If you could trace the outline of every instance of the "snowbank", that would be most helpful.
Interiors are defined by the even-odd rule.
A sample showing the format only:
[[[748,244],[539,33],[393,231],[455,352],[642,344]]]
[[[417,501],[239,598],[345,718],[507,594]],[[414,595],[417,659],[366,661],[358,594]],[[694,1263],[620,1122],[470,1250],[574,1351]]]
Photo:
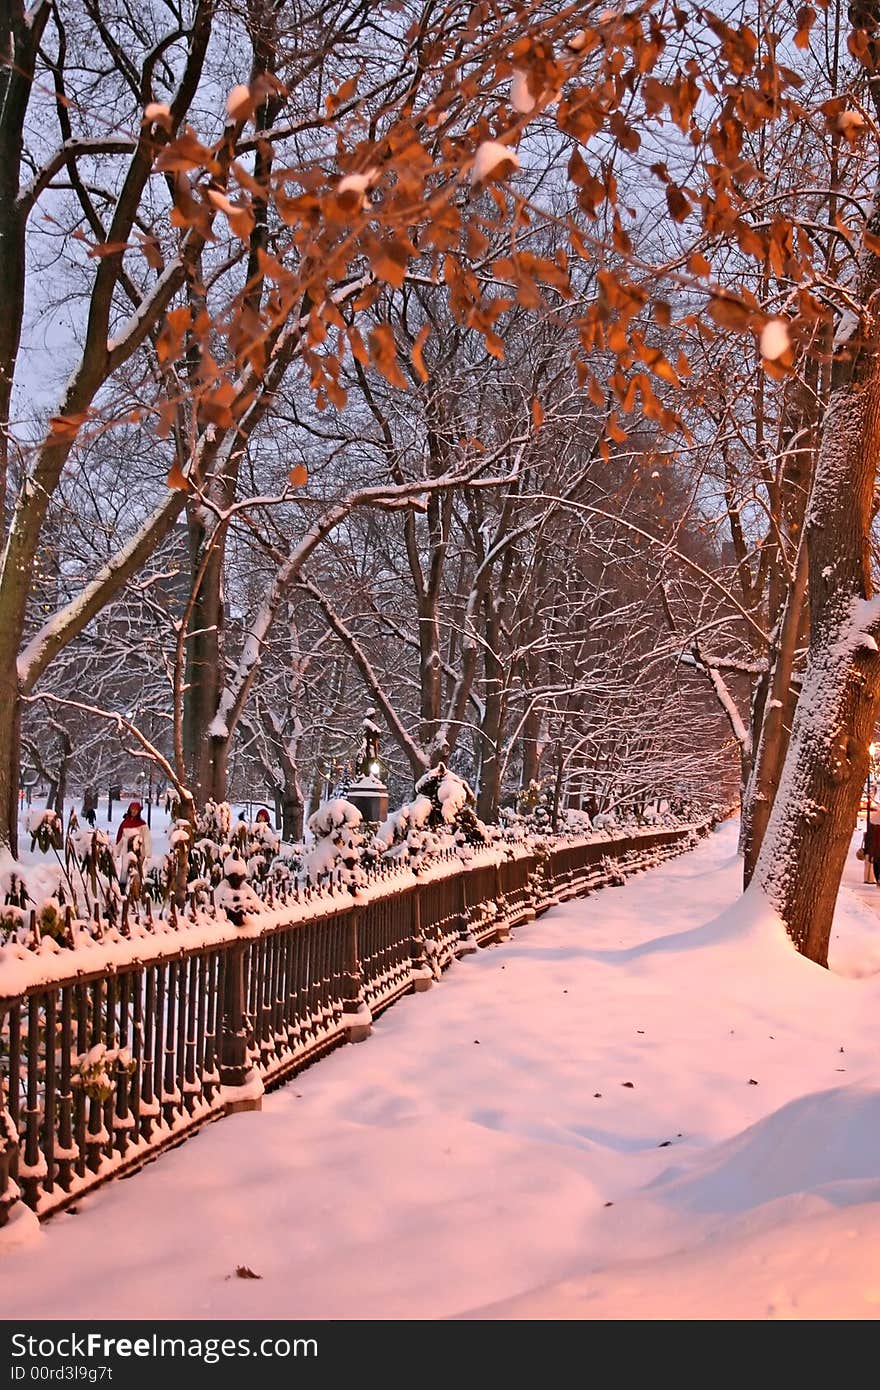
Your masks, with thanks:
[[[731,823],[686,855],[619,888],[558,907],[503,946],[467,958],[436,987],[380,1016],[366,1046],[339,1051],[265,1099],[263,1110],[213,1126],[130,1181],[99,1189],[4,1260],[6,1317],[286,1318],[875,1318],[880,1304],[875,1251],[880,1234],[880,1106],[876,1054],[880,976],[825,972],[796,956],[773,917],[747,903],[731,913],[741,872]],[[857,904],[852,889],[842,894],[831,957],[847,958],[851,939],[880,941],[879,893]],[[229,1277],[241,1263],[263,1276],[258,1283]]]

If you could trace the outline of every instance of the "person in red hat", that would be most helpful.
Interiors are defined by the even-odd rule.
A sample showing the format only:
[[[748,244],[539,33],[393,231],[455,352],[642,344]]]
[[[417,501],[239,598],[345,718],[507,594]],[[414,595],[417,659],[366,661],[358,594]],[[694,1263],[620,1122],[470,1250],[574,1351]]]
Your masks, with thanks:
[[[142,805],[140,801],[134,799],[129,805],[118,830],[116,839],[117,855],[120,859],[132,848],[132,843],[136,836],[140,838],[142,854],[145,861],[151,854],[151,841],[150,830],[142,816]]]

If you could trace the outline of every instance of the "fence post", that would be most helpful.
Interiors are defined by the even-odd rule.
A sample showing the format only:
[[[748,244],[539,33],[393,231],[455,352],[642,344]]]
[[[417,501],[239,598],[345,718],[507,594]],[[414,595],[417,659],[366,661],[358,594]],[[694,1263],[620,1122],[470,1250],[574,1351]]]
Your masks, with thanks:
[[[249,1065],[248,1050],[252,1040],[252,1033],[246,1011],[245,966],[246,942],[236,940],[226,951],[221,1031],[219,1053],[219,1084],[233,1093],[225,1096],[225,1109],[230,1113],[260,1109],[263,1089],[260,1077]]]
[[[501,865],[499,861],[495,866],[494,878],[495,882],[495,906],[496,912],[495,935],[497,941],[504,941],[510,939],[510,929],[507,900],[503,891]]]
[[[544,909],[561,904],[562,899],[558,890],[558,879],[556,869],[557,852],[549,847],[544,853],[542,865],[545,892],[543,902]]]
[[[460,893],[459,910],[459,932],[454,951],[456,958],[467,954],[476,953],[478,945],[471,929],[470,912],[467,893],[467,882],[469,875],[465,870],[458,875]]]
[[[19,1147],[17,1130],[6,1104],[7,1093],[10,1080],[5,1067],[0,1072],[0,1228],[4,1227],[20,1198],[20,1190],[16,1181]],[[0,1033],[7,1009],[0,1007]]]
[[[372,1028],[372,1015],[365,999],[363,971],[359,951],[359,928],[362,915],[362,909],[352,908],[349,914],[346,933],[346,956],[342,1024],[346,1031],[349,1042],[356,1043],[364,1040],[371,1035]]]
[[[411,891],[411,964],[410,971],[415,992],[422,992],[430,989],[433,982],[433,973],[428,960],[425,937],[422,927],[421,914],[421,887],[417,884]]]

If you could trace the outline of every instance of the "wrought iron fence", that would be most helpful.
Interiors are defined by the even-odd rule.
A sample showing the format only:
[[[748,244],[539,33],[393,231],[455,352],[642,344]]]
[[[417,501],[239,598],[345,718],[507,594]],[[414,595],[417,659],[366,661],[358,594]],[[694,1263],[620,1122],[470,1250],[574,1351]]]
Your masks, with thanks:
[[[179,949],[169,949],[167,934],[158,950],[145,935],[143,957],[89,971],[83,952],[70,951],[71,977],[31,986],[16,997],[0,998],[0,1226],[20,1199],[44,1218],[106,1178],[129,1172],[203,1123],[231,1110],[259,1106],[259,1096],[332,1048],[367,1037],[374,1017],[408,991],[426,989],[458,955],[500,939],[562,899],[590,891],[687,849],[715,823],[708,821],[688,828],[636,834],[625,838],[556,844],[546,852],[515,851],[507,858],[477,853],[471,865],[447,862],[402,887],[391,878],[348,902],[338,892],[322,902],[293,902],[247,919],[227,906],[230,928],[244,928],[239,935],[207,945],[192,945],[181,929]]]

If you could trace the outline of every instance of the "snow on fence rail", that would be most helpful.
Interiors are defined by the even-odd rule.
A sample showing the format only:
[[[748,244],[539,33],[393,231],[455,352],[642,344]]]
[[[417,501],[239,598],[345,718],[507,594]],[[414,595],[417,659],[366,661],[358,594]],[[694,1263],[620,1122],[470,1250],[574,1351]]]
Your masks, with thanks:
[[[426,989],[457,956],[497,940],[561,900],[613,882],[693,846],[716,822],[710,819],[688,827],[631,834],[615,839],[550,842],[545,849],[479,850],[468,865],[451,858],[434,865],[423,879],[404,869],[383,876],[355,896],[340,892],[268,905],[246,912],[233,900],[202,926],[91,944],[91,949],[10,961],[0,972],[0,1136],[0,1227],[20,1201],[45,1218],[109,1177],[134,1169],[205,1122],[233,1110],[258,1106],[260,1095],[339,1044],[366,1038],[375,1015],[409,991]]]

